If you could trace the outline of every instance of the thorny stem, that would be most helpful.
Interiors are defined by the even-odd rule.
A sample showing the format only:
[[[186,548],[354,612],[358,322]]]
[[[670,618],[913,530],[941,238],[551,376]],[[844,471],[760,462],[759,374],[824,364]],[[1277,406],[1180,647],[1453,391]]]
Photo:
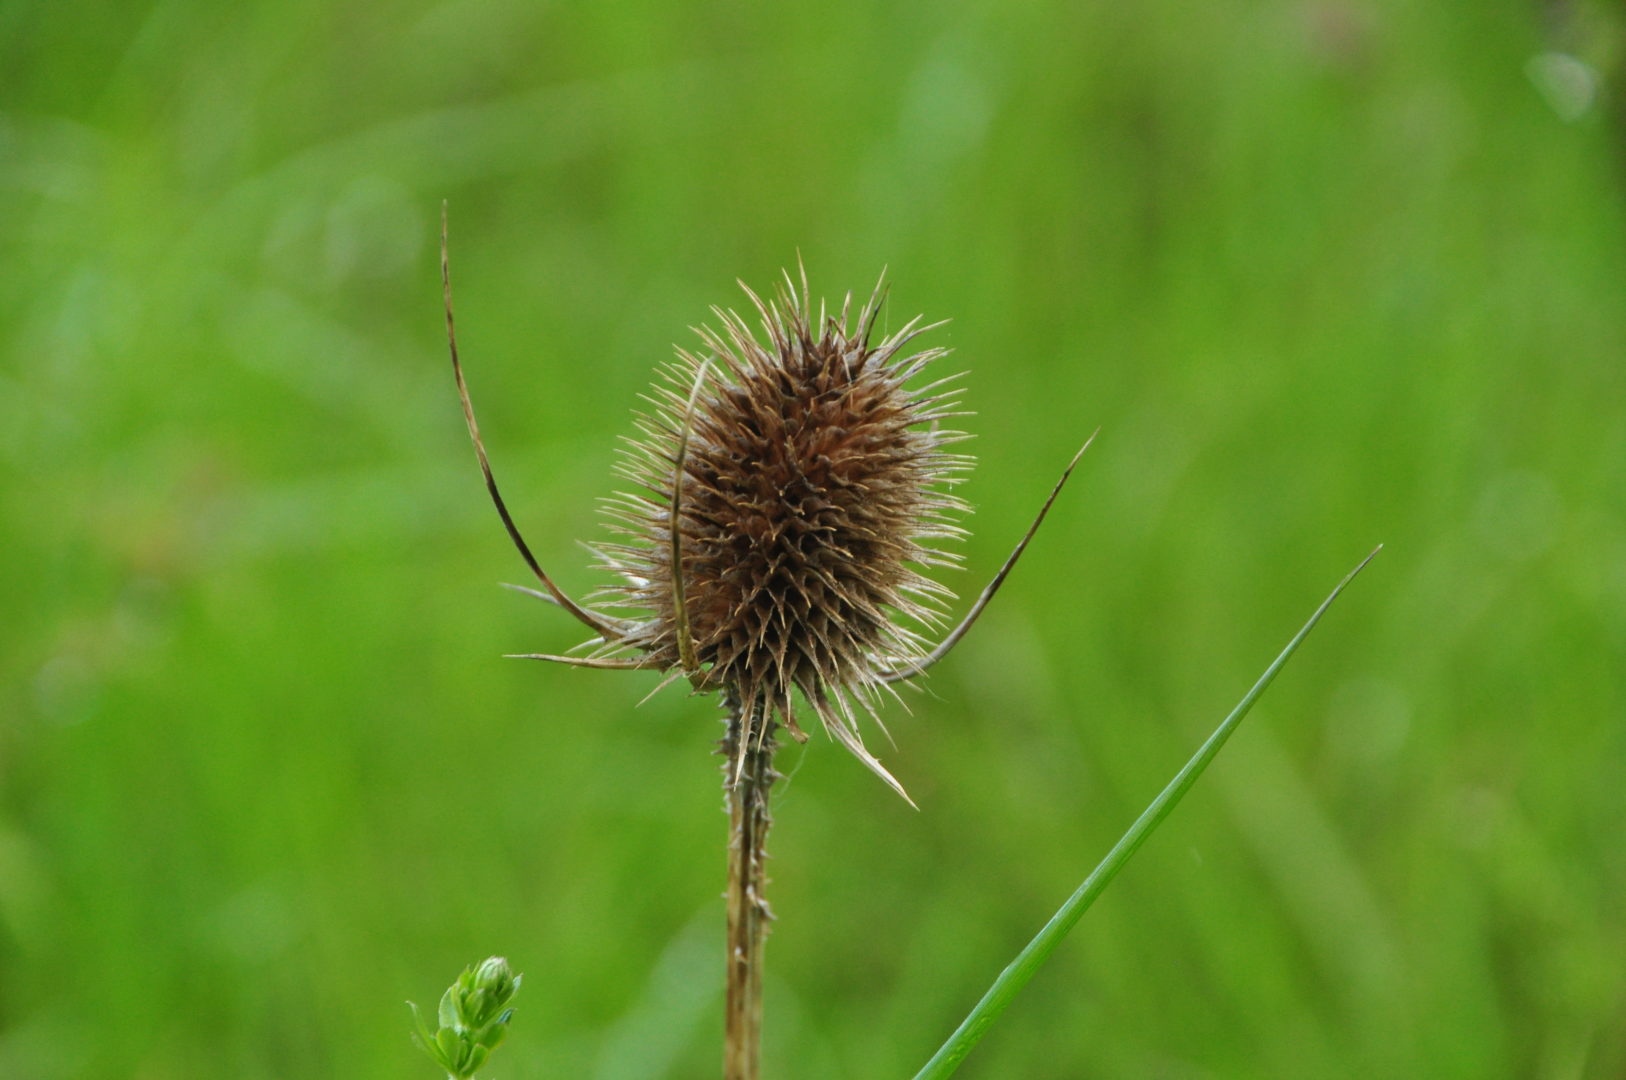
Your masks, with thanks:
[[[772,768],[777,723],[761,701],[745,711],[732,689],[726,696],[727,730],[720,747],[730,820],[728,849],[727,932],[724,1080],[759,1080],[761,1043],[763,944],[772,914],[765,896],[765,840],[770,825],[769,792],[778,775]],[[740,753],[745,756],[735,779]]]

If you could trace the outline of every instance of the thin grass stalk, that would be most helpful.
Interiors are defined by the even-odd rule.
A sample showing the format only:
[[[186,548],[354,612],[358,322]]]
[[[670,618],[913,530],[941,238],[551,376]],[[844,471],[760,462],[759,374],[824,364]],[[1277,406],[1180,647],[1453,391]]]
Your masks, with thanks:
[[[1346,587],[1383,548],[1379,545],[1339,582],[1230,713],[1055,914],[999,976],[961,1024],[916,1075],[915,1080],[943,1080],[950,1077],[1098,897],[1156,828],[1164,821],[1197,780],[1292,655]]]
[[[724,702],[728,710],[727,729],[720,748],[730,820],[728,851],[724,1080],[759,1080],[762,1015],[763,948],[771,911],[766,899],[765,844],[771,822],[769,792],[778,775],[772,768],[777,723],[759,699],[747,710],[731,692]]]

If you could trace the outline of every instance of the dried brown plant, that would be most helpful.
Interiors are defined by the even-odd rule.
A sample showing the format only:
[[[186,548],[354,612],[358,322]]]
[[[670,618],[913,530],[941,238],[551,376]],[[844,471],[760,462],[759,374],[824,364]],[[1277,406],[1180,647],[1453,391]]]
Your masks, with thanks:
[[[885,292],[880,284],[853,319],[851,293],[836,316],[814,311],[804,271],[799,288],[787,273],[776,297],[766,302],[741,283],[762,324],[761,340],[735,312],[712,308],[722,329],[701,328],[699,352],[680,350],[651,397],[620,471],[635,487],[606,506],[619,540],[596,545],[601,564],[619,579],[590,607],[573,602],[541,569],[498,492],[479,433],[456,347],[443,217],[442,266],[448,339],[459,395],[489,493],[515,545],[543,587],[518,589],[564,608],[592,632],[586,655],[521,654],[530,658],[592,668],[657,670],[723,696],[727,727],[721,746],[730,814],[725,1078],[741,1080],[758,1077],[763,939],[769,918],[763,865],[777,732],[781,724],[798,742],[806,739],[792,706],[798,694],[832,737],[907,800],[905,789],[866,747],[859,730],[860,714],[876,718],[880,694],[927,671],[965,635],[1020,557],[1089,442],[1074,456],[1021,541],[958,625],[932,647],[922,634],[940,626],[951,592],[919,571],[958,562],[938,545],[964,535],[955,521],[968,507],[948,490],[972,460],[946,448],[966,436],[941,425],[959,414],[953,376],[909,386],[945,349],[905,353],[906,346],[934,327],[916,319],[878,342],[871,340]]]

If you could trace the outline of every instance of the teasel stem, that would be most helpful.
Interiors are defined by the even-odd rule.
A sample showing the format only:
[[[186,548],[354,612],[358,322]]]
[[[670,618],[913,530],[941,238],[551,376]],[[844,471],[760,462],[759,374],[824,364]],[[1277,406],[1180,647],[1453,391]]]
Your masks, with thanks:
[[[765,702],[759,698],[745,706],[732,688],[726,695],[727,727],[720,749],[730,821],[728,849],[727,926],[724,1080],[760,1080],[763,948],[768,924],[773,917],[766,899],[765,842],[770,824],[769,791],[779,775],[772,769],[777,724]]]

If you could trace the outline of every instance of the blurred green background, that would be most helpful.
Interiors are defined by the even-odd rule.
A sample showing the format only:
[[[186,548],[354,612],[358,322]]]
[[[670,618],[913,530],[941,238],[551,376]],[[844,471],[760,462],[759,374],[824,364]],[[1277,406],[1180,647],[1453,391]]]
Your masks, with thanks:
[[[923,807],[916,814],[825,738],[787,754],[774,841],[766,1068],[772,1077],[908,1076],[1239,696],[1335,580],[1378,541],[1387,544],[1196,789],[967,1064],[967,1077],[1614,1077],[1626,1074],[1626,239],[1617,14],[1603,3],[920,4],[122,3],[95,7],[9,0],[0,6],[0,1075],[25,1078],[432,1077],[407,1039],[406,997],[430,1004],[463,964],[500,951],[527,974],[513,1037],[488,1070],[495,1077],[710,1077],[719,1063],[723,841],[715,702],[652,689],[655,675],[553,669],[498,658],[576,642],[561,613],[494,586],[525,577],[482,491],[445,362],[435,248],[440,200],[450,199],[461,342],[497,472],[542,561],[578,596],[598,584],[582,551],[638,394],[689,328],[803,254],[817,295],[867,289],[885,264],[896,284],[884,323],[948,316],[979,458],[962,596],[982,587],[1086,432],[1103,433],[999,603],[875,745]]]

